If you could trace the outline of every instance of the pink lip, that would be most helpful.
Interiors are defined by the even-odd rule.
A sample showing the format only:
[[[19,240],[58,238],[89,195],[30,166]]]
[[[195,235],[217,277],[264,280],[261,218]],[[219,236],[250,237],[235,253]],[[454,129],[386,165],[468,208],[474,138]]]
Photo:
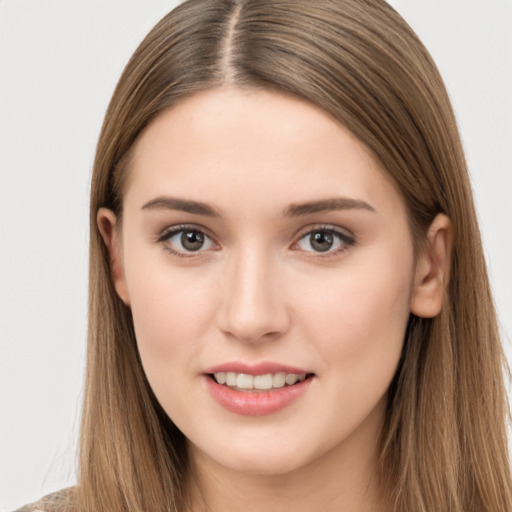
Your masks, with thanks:
[[[240,362],[229,362],[206,369],[203,373],[206,374],[212,374],[220,372],[231,372],[248,374],[253,375],[262,375],[281,372],[288,374],[305,374],[312,373],[310,371],[296,367],[289,366],[273,362],[263,362],[256,364],[248,364]]]
[[[303,369],[270,362],[265,362],[253,365],[237,362],[222,364],[208,369],[203,373],[204,382],[211,396],[223,407],[232,413],[249,416],[260,416],[275,413],[283,409],[296,400],[306,392],[313,380],[311,373]],[[303,381],[290,386],[263,391],[240,391],[217,383],[211,375],[220,372],[227,372],[244,373],[254,375],[262,375],[281,372],[288,374],[309,374],[310,376]]]

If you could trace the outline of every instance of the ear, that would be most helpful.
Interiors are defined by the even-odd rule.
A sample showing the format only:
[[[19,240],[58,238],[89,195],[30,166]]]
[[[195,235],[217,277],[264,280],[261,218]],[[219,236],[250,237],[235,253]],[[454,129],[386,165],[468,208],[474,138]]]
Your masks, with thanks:
[[[426,246],[418,258],[416,264],[414,287],[411,302],[411,312],[419,317],[428,318],[435,317],[441,311],[445,290],[448,284],[450,275],[451,255],[453,236],[453,232],[450,219],[445,214],[438,214],[428,229]]]
[[[120,247],[120,235],[116,228],[117,218],[111,209],[104,208],[99,208],[97,215],[97,224],[104,242],[108,250],[110,261],[112,279],[117,293],[123,302],[129,307],[130,304]]]

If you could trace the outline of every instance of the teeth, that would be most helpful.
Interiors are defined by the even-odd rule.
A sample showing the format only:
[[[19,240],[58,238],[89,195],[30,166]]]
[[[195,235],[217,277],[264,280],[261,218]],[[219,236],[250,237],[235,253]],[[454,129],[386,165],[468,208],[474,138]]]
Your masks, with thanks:
[[[306,378],[306,374],[286,374],[282,372],[271,374],[259,375],[255,376],[248,374],[229,372],[218,372],[214,374],[215,380],[220,384],[224,384],[231,387],[235,387],[239,389],[249,390],[253,389],[262,390],[268,390],[274,388],[281,388],[286,385],[290,386],[302,381]]]
[[[292,385],[296,383],[298,379],[298,376],[295,374],[289,374],[287,375],[286,376],[285,381],[287,385]]]
[[[255,376],[254,379],[254,388],[257,389],[264,390],[271,389],[273,385],[273,378],[271,374],[267,374],[265,375]]]
[[[216,379],[219,384],[225,384],[226,382],[226,373],[224,372],[220,372],[214,375]]]
[[[252,375],[244,374],[238,374],[236,380],[236,386],[241,389],[253,389],[254,387],[254,378]]]
[[[277,373],[273,375],[273,384],[272,384],[274,388],[280,388],[284,386],[286,381],[286,374],[284,373]]]

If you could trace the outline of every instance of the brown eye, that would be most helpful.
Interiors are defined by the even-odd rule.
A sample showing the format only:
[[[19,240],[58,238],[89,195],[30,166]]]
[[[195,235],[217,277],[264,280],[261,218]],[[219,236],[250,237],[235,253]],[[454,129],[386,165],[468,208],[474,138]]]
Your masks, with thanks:
[[[317,231],[319,232],[314,232],[309,235],[309,244],[315,251],[320,252],[325,252],[331,249],[334,243],[334,239],[333,234],[325,231]]]
[[[206,250],[215,248],[216,246],[212,239],[201,230],[191,227],[189,228],[185,226],[176,226],[175,228],[171,228],[163,233],[158,240],[159,242],[163,243],[170,252],[176,255],[187,256],[191,256],[195,253],[200,253]]]
[[[334,254],[347,248],[355,243],[354,239],[350,236],[342,232],[335,229],[325,228],[318,228],[305,233],[295,245],[295,247],[303,251],[313,253],[330,253]]]
[[[196,251],[200,250],[203,246],[205,242],[205,237],[204,233],[197,231],[183,231],[180,238],[181,244],[184,249],[188,251]]]

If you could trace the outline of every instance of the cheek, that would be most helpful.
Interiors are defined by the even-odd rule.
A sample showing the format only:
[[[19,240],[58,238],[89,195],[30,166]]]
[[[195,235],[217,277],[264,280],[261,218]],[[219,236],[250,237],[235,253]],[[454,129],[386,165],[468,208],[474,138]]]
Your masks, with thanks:
[[[373,266],[366,264],[343,271],[338,279],[329,284],[327,293],[308,293],[308,302],[303,304],[304,310],[303,317],[312,319],[308,324],[308,336],[317,341],[317,346],[328,371],[331,384],[356,406],[366,393],[370,400],[376,400],[385,393],[396,370],[401,353],[410,310],[410,294],[413,271],[412,258],[402,259],[402,265],[381,258],[381,264]]]
[[[133,266],[139,270],[130,274],[128,285],[131,301],[131,306],[137,343],[146,374],[155,391],[170,384],[175,385],[176,381],[173,377],[178,375],[186,368],[193,368],[194,356],[206,338],[205,334],[210,326],[213,317],[214,299],[211,295],[212,286],[205,285],[205,281],[199,277],[192,277],[186,272],[154,266],[145,269],[141,266]],[[198,287],[198,282],[203,284]]]

